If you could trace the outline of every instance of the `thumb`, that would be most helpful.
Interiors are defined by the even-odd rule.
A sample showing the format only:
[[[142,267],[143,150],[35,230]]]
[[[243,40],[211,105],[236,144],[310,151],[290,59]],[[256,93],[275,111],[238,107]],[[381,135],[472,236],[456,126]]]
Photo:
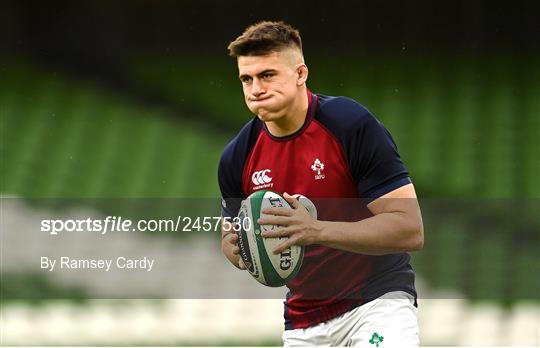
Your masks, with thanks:
[[[299,208],[301,204],[300,203],[295,197],[291,195],[286,192],[284,192],[284,195],[283,195],[287,202],[291,204],[294,209],[295,209]]]

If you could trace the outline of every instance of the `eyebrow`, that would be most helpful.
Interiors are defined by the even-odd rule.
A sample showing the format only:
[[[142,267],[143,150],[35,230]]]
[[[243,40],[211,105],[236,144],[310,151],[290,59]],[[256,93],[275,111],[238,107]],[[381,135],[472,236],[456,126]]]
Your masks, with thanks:
[[[270,73],[277,73],[277,70],[275,69],[267,69],[255,74],[258,76],[259,76]],[[242,79],[246,77],[251,77],[251,76],[247,74],[243,74],[239,76],[239,79]]]

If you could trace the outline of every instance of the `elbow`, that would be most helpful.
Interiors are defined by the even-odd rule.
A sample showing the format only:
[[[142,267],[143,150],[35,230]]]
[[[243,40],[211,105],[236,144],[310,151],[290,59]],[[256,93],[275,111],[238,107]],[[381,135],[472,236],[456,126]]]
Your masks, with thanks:
[[[422,250],[424,246],[424,231],[423,224],[421,219],[409,225],[407,229],[409,231],[407,241],[405,247],[405,251],[409,252]]]
[[[424,245],[424,240],[423,235],[421,236],[415,237],[413,241],[411,243],[410,247],[408,251],[419,251],[423,249]]]
[[[422,223],[420,223],[414,230],[409,242],[408,249],[407,251],[419,251],[423,249],[424,245],[424,232]]]

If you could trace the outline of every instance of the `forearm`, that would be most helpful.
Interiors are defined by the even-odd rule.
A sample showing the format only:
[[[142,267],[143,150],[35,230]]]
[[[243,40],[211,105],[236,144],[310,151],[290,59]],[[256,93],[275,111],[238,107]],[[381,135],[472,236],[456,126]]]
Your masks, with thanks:
[[[319,221],[317,225],[319,230],[319,244],[338,249],[352,252],[373,255],[381,255],[400,252],[418,250],[422,248],[423,244],[423,230],[421,218],[415,216],[414,218],[407,214],[399,212],[393,212],[391,213],[382,213],[366,219],[356,222],[341,222]]]

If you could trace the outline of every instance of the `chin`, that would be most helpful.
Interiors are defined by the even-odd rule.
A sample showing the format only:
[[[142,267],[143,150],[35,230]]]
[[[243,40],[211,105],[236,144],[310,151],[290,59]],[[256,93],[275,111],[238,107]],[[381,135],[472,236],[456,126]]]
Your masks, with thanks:
[[[256,113],[257,117],[262,121],[267,122],[272,121],[272,117],[269,115],[264,113],[260,114],[262,113]]]
[[[280,115],[277,115],[276,113],[263,109],[258,109],[257,112],[254,112],[258,117],[260,119],[263,121],[268,122],[273,121],[280,118]]]

